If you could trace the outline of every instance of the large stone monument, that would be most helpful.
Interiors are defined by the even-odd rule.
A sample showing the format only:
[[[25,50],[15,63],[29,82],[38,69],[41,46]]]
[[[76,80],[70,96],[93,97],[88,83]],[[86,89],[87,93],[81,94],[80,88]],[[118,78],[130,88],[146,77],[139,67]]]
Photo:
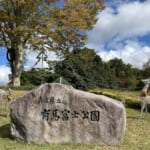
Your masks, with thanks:
[[[32,142],[40,144],[47,143],[69,143],[102,144],[110,144],[108,145],[120,144],[123,140],[125,132],[126,124],[126,114],[125,109],[122,103],[118,101],[112,99],[105,96],[92,94],[90,93],[77,90],[69,86],[61,84],[44,84],[34,89],[22,97],[19,98],[11,104],[11,122],[10,126],[12,135],[16,140],[28,142],[28,143]]]

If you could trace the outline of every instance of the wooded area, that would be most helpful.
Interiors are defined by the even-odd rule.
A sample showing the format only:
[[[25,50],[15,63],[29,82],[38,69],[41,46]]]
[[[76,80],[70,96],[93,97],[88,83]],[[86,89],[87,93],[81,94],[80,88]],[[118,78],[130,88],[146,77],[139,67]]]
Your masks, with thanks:
[[[84,45],[87,38],[87,36],[84,32],[93,28],[97,21],[96,15],[105,8],[103,0],[76,0],[72,1],[68,0],[61,1],[61,0],[15,0],[1,0],[0,3],[0,46],[7,48],[7,51],[10,56],[9,57],[10,64],[12,75],[12,85],[16,86],[20,86],[20,78],[22,71],[25,57],[26,49],[38,51],[46,51],[44,50],[54,51],[58,54],[65,55],[69,51],[71,47],[79,47]]]
[[[78,89],[87,90],[97,88],[116,88],[134,90],[139,90],[144,87],[140,80],[145,78],[149,78],[150,76],[150,66],[144,64],[145,67],[142,70],[137,68],[133,68],[130,64],[125,64],[121,59],[115,58],[107,62],[104,62],[99,55],[97,55],[93,49],[87,49],[89,48],[80,49],[78,48],[73,50],[73,51],[68,53],[64,60],[60,61],[49,61],[49,69],[44,69],[43,71],[40,69],[36,69],[34,68],[28,71],[23,71],[22,75],[21,76],[21,85],[40,85],[41,83],[52,82],[61,76],[62,77],[66,80],[74,87]]]

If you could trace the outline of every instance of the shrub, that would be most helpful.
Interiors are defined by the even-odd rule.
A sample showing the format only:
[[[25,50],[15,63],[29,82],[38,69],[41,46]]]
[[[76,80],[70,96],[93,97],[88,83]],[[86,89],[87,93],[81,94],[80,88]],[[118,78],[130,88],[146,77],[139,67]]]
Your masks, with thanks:
[[[140,97],[139,97],[133,93],[129,92],[123,92],[112,90],[110,91],[112,92],[102,89],[96,89],[92,90],[89,90],[90,93],[92,93],[100,95],[104,95],[109,97],[123,102],[124,97],[125,99],[125,103],[127,107],[136,108],[141,108],[141,106]],[[128,96],[129,94],[133,96]]]

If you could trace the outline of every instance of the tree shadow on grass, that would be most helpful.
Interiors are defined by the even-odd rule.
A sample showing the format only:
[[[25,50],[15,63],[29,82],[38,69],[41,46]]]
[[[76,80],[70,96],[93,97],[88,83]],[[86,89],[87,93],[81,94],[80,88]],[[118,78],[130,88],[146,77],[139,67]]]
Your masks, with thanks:
[[[6,124],[6,125],[0,127],[0,137],[3,138],[11,138],[10,131],[10,124]]]
[[[139,116],[127,116],[127,119],[134,119],[138,120],[139,118]]]
[[[140,120],[145,120],[149,121],[150,119],[150,117],[147,118],[146,116],[143,116],[139,119],[139,116],[127,116],[127,119],[132,119],[141,121]]]
[[[7,114],[0,114],[0,117],[7,117]]]

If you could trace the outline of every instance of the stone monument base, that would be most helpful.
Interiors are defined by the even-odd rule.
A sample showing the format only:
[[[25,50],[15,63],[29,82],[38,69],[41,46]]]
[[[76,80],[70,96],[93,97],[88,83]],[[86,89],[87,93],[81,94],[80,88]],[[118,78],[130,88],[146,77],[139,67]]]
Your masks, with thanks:
[[[126,114],[125,109],[122,103],[113,99],[101,95],[97,95],[75,89],[69,86],[61,84],[44,84],[34,89],[22,97],[19,98],[11,104],[11,124],[10,124],[12,136],[17,140],[27,142],[29,143],[32,142],[39,144],[48,143],[73,143],[96,144],[106,144],[110,145],[119,144],[123,141],[126,125]]]

